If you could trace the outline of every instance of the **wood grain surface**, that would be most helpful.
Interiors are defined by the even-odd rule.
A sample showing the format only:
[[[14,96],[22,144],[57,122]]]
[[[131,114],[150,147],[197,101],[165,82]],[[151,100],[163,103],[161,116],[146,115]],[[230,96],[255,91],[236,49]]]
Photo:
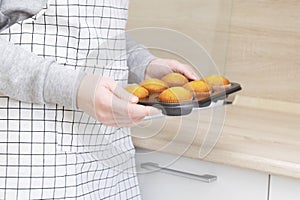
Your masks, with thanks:
[[[240,83],[244,86],[243,95],[250,96],[296,102],[300,103],[300,11],[300,1],[294,0],[280,0],[276,1],[270,0],[256,0],[252,1],[234,0],[233,5],[230,36],[228,52],[228,57],[226,65],[226,73],[231,79]]]
[[[251,106],[247,107],[238,105],[228,105],[226,108],[226,114],[220,137],[213,149],[203,160],[244,168],[253,169],[262,172],[279,175],[300,178],[300,133],[299,135],[300,125],[299,120],[300,114],[289,114],[278,111],[273,111],[261,109],[255,109]],[[186,156],[191,158],[200,159],[199,153],[203,146],[203,142],[210,126],[214,123],[212,116],[212,110],[195,111],[191,115],[183,117],[168,117],[164,120],[160,119],[153,120],[152,124],[147,128],[133,128],[133,139],[135,146],[148,149],[157,150],[174,154]]]

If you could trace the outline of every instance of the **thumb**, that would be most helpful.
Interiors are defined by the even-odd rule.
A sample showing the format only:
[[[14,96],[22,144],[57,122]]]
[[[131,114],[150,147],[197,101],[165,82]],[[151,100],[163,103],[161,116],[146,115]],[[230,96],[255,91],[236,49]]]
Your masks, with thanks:
[[[132,103],[137,103],[139,101],[138,97],[132,94],[127,91],[122,87],[118,85],[117,84],[113,92],[115,95],[121,99],[126,100],[124,101],[128,101]]]
[[[148,110],[148,115],[146,116],[150,116],[159,115],[162,113],[162,110],[159,109],[151,106],[147,106]]]
[[[106,87],[117,97],[123,100],[128,102],[128,101],[132,103],[137,103],[139,99],[135,96],[132,94],[128,92],[115,81],[109,78],[103,77],[101,81],[102,81],[105,86]]]
[[[129,104],[128,110],[130,114],[129,115],[130,118],[135,122],[142,121],[145,117],[150,116],[152,116],[157,115],[162,113],[163,112],[159,109],[155,108],[151,106],[145,106],[137,104]],[[131,109],[131,113],[130,111]]]

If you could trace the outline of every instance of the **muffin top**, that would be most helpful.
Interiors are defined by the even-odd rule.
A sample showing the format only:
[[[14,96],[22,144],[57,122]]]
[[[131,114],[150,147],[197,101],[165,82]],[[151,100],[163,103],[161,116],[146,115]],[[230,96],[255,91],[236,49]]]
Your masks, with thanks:
[[[209,75],[211,76],[207,76],[202,79],[201,80],[206,82],[210,87],[219,86],[225,86],[230,84],[229,80],[223,76],[219,75]]]
[[[162,92],[164,90],[168,88],[168,87],[165,82],[162,81],[158,79],[153,78],[151,79],[147,79],[141,82],[140,81],[140,86],[142,86],[148,90],[149,92],[156,93]]]
[[[188,83],[188,79],[183,75],[179,73],[177,73],[173,72],[175,73],[170,73],[164,76],[161,80],[165,82],[169,87],[179,86],[183,86],[184,84]]]
[[[205,93],[210,92],[211,89],[207,83],[201,80],[197,80],[189,82],[183,86],[186,89],[195,93]]]
[[[168,89],[167,89],[162,92],[158,97],[159,101],[166,103],[178,103],[186,101],[192,100],[193,96],[191,92],[188,90],[182,87],[173,87]]]
[[[149,93],[148,90],[141,86],[137,85],[129,85],[124,88],[124,89],[128,91],[130,93],[136,96],[140,99],[148,97]]]

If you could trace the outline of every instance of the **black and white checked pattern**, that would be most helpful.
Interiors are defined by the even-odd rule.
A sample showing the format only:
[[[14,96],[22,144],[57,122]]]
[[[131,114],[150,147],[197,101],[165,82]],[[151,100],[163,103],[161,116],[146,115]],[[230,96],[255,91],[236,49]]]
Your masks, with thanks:
[[[17,199],[140,199],[135,171],[134,150],[131,140],[129,129],[110,127],[100,124],[82,112],[70,110],[58,105],[38,105],[16,101],[5,96],[0,96],[0,199],[10,200]],[[125,31],[128,4],[127,0],[49,0],[48,6],[38,15],[28,20],[18,23],[1,33],[0,37],[6,39],[15,44],[20,45],[26,49],[46,58],[53,58],[64,67],[83,70],[97,74],[111,77],[122,84],[127,83],[128,73],[126,58]]]

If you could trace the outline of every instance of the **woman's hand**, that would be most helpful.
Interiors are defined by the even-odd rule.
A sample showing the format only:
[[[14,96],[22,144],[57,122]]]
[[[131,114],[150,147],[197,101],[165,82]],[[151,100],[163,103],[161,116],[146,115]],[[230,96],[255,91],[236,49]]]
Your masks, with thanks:
[[[159,58],[150,62],[145,72],[145,79],[152,78],[156,78],[160,79],[161,78],[167,74],[172,72],[176,72],[180,73],[184,75],[189,79],[194,80],[200,79],[200,77],[199,77],[191,66],[178,62],[180,61],[169,59],[163,59]]]
[[[160,113],[161,111],[155,108],[147,106],[144,106],[137,104],[138,98],[131,94],[121,87],[113,80],[109,78],[105,77],[98,78],[97,76],[93,75],[86,75],[83,79],[79,88],[77,99],[77,103],[79,108],[100,122],[106,125],[113,126],[127,127],[135,125],[140,122],[144,119],[144,117]]]

